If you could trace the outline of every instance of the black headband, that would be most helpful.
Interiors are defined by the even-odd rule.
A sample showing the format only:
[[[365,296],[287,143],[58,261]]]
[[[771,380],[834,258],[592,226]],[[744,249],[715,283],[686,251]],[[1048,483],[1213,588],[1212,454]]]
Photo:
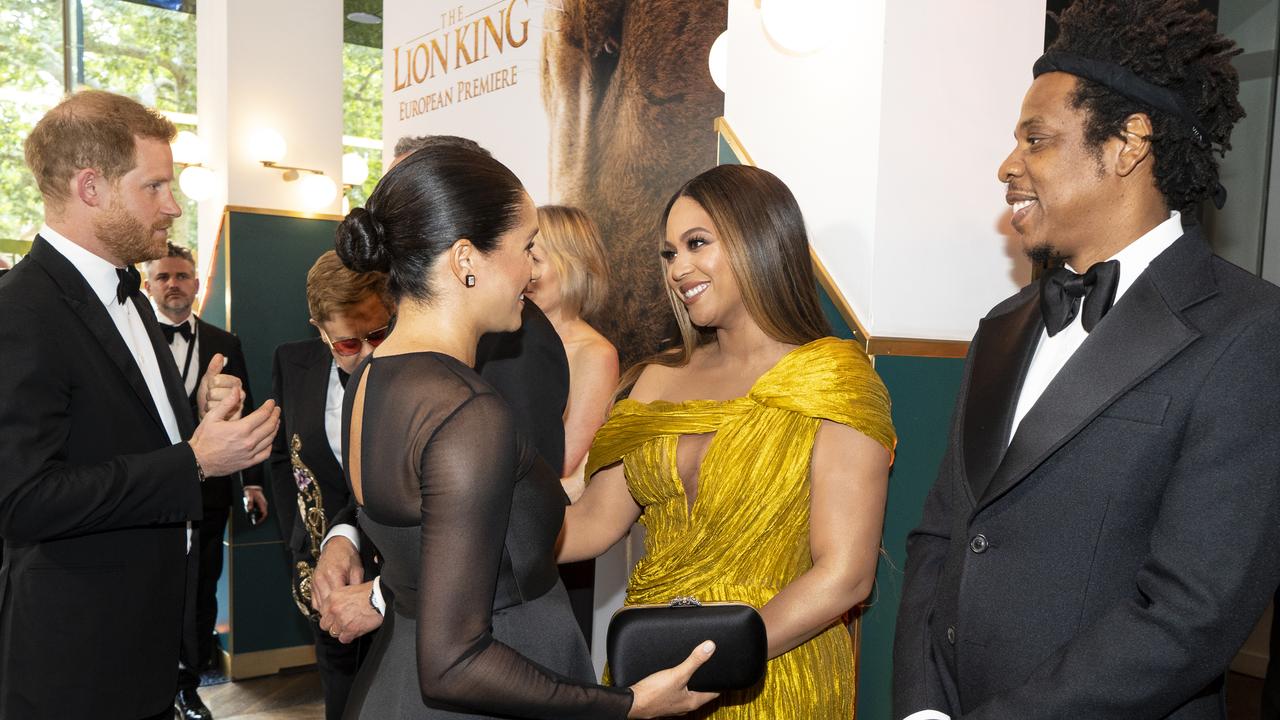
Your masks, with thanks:
[[[1210,134],[1189,109],[1185,100],[1172,90],[1155,84],[1143,79],[1127,68],[1114,63],[1088,58],[1066,52],[1052,51],[1044,54],[1033,64],[1033,77],[1038,77],[1044,73],[1060,71],[1097,83],[1121,95],[1182,119],[1190,129],[1196,140],[1206,146],[1210,146]],[[1225,203],[1227,190],[1219,183],[1215,191],[1213,200],[1216,207],[1221,209]]]

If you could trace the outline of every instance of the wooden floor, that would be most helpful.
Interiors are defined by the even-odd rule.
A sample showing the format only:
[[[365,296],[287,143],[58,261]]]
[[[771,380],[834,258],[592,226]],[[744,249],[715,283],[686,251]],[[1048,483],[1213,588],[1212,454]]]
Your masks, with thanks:
[[[1227,682],[1228,720],[1259,720],[1262,684],[1262,680],[1250,676],[1234,673],[1229,673]]]
[[[324,720],[322,693],[318,675],[314,669],[200,688],[200,695],[213,714],[215,720]]]
[[[321,689],[317,673],[313,670],[309,670],[202,688],[199,693],[213,712],[215,720],[324,720]],[[1258,720],[1261,680],[1232,672],[1228,677],[1228,720]]]

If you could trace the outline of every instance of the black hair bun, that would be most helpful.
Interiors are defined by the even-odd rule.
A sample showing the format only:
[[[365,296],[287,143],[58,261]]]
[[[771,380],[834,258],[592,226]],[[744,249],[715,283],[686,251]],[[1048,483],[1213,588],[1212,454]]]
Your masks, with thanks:
[[[372,271],[389,272],[391,260],[386,244],[384,229],[376,217],[361,206],[350,211],[337,229],[335,248],[337,254],[345,266],[356,272],[368,272]]]

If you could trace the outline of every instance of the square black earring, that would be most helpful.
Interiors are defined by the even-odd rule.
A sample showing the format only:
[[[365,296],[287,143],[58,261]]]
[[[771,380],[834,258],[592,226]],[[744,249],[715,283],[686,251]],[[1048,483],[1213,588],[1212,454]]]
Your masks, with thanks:
[[[476,277],[472,274],[467,274],[465,277],[465,283],[466,287],[474,287],[476,283]]]

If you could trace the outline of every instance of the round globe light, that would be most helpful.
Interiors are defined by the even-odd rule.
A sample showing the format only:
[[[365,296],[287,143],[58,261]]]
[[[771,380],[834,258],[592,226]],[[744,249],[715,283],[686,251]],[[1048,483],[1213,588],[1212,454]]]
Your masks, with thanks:
[[[203,140],[196,134],[190,131],[184,130],[178,133],[171,145],[173,161],[180,164],[193,165],[205,162],[206,146]]]
[[[332,203],[337,194],[337,186],[333,180],[327,176],[307,172],[303,173],[298,183],[303,205],[306,209],[314,211],[322,209]]]
[[[709,51],[708,62],[711,77],[715,85],[723,92],[727,92],[728,52],[728,30],[719,35],[713,43]]]
[[[350,152],[343,155],[342,160],[342,184],[355,186],[362,185],[367,179],[369,175],[369,167],[367,162],[360,153]]]
[[[287,145],[285,140],[278,132],[269,128],[262,128],[251,134],[249,142],[249,148],[252,159],[256,161],[278,163],[283,160],[287,151]]]
[[[781,48],[793,54],[802,55],[813,53],[825,45],[830,37],[832,23],[828,20],[833,7],[833,0],[760,0],[761,19],[767,34]]]
[[[351,210],[350,198],[344,194],[342,201],[342,213],[344,217],[349,214]]]
[[[213,172],[209,169],[201,166],[188,166],[181,171],[178,178],[179,185],[183,193],[189,198],[197,202],[201,202],[208,199],[213,194],[215,177]]]

